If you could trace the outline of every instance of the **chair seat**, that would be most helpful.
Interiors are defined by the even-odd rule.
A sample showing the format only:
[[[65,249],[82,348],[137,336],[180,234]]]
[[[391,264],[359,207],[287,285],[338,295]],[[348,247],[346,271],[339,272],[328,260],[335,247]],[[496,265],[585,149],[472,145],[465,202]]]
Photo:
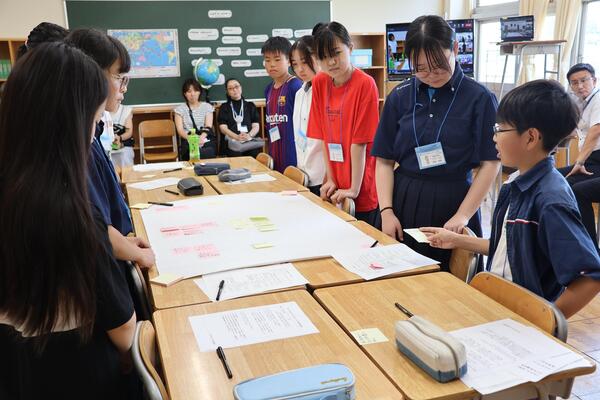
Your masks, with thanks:
[[[146,161],[163,161],[176,160],[178,156],[178,152],[168,152],[164,153],[144,153],[144,157]]]

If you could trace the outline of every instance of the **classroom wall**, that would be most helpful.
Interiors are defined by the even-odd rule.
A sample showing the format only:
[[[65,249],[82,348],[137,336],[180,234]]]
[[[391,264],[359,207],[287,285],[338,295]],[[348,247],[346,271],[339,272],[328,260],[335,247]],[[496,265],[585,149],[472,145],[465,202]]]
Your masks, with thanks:
[[[409,22],[416,17],[423,14],[442,14],[445,0],[378,0],[370,2],[363,0],[332,0],[332,15],[334,19],[342,23],[352,32],[384,32],[386,23],[395,22]],[[30,30],[40,22],[45,21],[56,23],[63,26],[66,24],[64,16],[63,0],[0,0],[0,38],[19,37],[26,38]],[[368,9],[364,6],[368,3]]]

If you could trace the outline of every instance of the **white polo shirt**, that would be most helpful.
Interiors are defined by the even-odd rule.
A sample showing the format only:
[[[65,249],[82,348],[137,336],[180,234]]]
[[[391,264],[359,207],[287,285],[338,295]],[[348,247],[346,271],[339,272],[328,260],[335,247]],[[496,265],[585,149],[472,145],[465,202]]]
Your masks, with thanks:
[[[578,104],[582,113],[577,129],[579,142],[579,150],[581,150],[585,141],[589,129],[595,125],[600,124],[600,88],[595,88],[589,96],[583,101],[579,100]],[[593,151],[600,150],[600,140],[594,149]]]

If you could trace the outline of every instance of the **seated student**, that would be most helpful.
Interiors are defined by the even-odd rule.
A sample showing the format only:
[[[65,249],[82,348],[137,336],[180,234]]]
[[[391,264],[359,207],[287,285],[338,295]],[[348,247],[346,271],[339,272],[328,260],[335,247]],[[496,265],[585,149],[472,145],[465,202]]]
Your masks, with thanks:
[[[582,217],[583,222],[594,243],[598,243],[594,213],[592,203],[600,200],[600,159],[600,94],[600,88],[596,87],[595,69],[589,64],[580,63],[571,67],[567,74],[567,78],[571,89],[577,98],[577,104],[582,113],[577,129],[579,144],[579,154],[574,165],[558,169],[561,173],[565,175],[575,194]]]
[[[99,122],[95,136],[92,142],[88,173],[88,182],[89,199],[101,212],[107,225],[114,256],[119,260],[136,262],[143,268],[150,268],[155,262],[154,253],[147,242],[140,238],[134,237],[126,237],[133,229],[129,210],[124,198],[115,170],[98,139],[103,130],[103,123]],[[103,71],[109,83],[109,92],[106,104],[106,111],[113,112],[117,110],[118,106],[124,98],[124,94],[127,90],[128,78],[125,74],[130,68],[130,59],[126,49],[117,39],[108,36],[104,33],[94,29],[83,28],[72,31],[66,39],[67,42],[82,50],[96,61]]]
[[[17,62],[7,82],[0,111],[0,216],[2,246],[0,252],[0,394],[3,399],[107,399],[134,398],[122,389],[134,375],[126,371],[137,320],[124,278],[112,257],[105,223],[99,211],[89,204],[86,186],[87,162],[95,125],[103,111],[108,91],[106,78],[96,63],[82,52],[61,42],[40,45]]]
[[[431,246],[444,249],[461,248],[488,255],[486,270],[504,277],[555,303],[567,318],[573,315],[590,301],[600,290],[600,259],[594,245],[582,224],[573,194],[566,181],[554,167],[550,153],[577,125],[579,113],[569,96],[557,82],[548,80],[536,80],[517,87],[505,96],[499,106],[494,138],[502,164],[519,170],[520,174],[515,180],[502,186],[493,215],[493,223],[490,240],[466,236],[441,228],[430,227],[420,229],[428,236]]]
[[[114,139],[113,143],[113,147],[118,147],[118,149],[111,152],[111,159],[114,165],[120,167],[130,166],[134,164],[134,152],[133,150],[134,140],[132,136],[133,131],[132,130],[133,125],[132,121],[133,111],[132,107],[120,104],[115,112],[111,113],[111,118],[113,122]]]
[[[180,139],[179,159],[186,161],[190,159],[188,137],[192,128],[195,129],[197,135],[200,135],[200,158],[212,158],[216,157],[216,137],[212,129],[213,123],[213,113],[214,109],[212,105],[206,102],[201,101],[202,90],[200,84],[193,79],[187,79],[182,86],[182,94],[186,102],[174,109],[176,129]]]
[[[17,53],[17,59],[24,55],[29,50],[35,48],[38,44],[56,41],[61,41],[68,35],[68,30],[59,25],[48,22],[42,22],[35,27],[29,34],[25,43],[18,48]]]
[[[258,135],[260,127],[260,118],[256,107],[254,103],[245,100],[242,95],[242,87],[239,81],[234,78],[230,78],[225,82],[227,101],[221,105],[218,115],[219,130],[224,134],[227,145],[227,156],[231,157],[242,156],[249,156],[256,157],[262,150],[262,145],[259,141],[249,142]],[[249,149],[243,150],[244,146]]]

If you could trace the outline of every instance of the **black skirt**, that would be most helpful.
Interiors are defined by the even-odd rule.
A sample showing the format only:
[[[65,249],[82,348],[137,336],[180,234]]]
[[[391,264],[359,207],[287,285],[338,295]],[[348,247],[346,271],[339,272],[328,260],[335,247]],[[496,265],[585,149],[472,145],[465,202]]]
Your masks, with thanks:
[[[435,227],[442,227],[455,214],[470,188],[470,177],[467,173],[451,175],[446,175],[442,177],[430,177],[403,171],[398,167],[394,174],[393,209],[403,228],[417,228],[430,226]],[[408,235],[404,233],[404,243],[419,253],[439,261],[442,270],[448,271],[451,251],[447,250],[434,248],[425,243],[419,243]],[[468,226],[477,236],[481,237],[481,220],[479,211],[469,221]]]

